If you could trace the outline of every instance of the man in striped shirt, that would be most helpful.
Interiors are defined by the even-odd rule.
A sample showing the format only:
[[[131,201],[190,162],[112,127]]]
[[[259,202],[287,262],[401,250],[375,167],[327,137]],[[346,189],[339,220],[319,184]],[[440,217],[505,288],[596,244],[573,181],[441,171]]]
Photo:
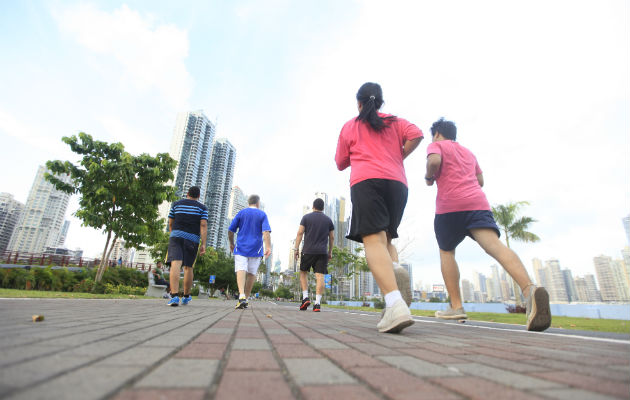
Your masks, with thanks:
[[[205,254],[206,246],[208,211],[206,206],[198,201],[200,194],[200,187],[194,186],[189,189],[186,198],[173,203],[168,217],[168,221],[170,234],[169,241],[167,263],[170,263],[170,275],[171,298],[167,304],[168,306],[179,306],[179,288],[180,268],[184,266],[184,295],[182,299],[182,305],[187,305],[191,300],[190,294],[193,281],[193,267],[197,254],[200,241],[202,243],[198,254]]]

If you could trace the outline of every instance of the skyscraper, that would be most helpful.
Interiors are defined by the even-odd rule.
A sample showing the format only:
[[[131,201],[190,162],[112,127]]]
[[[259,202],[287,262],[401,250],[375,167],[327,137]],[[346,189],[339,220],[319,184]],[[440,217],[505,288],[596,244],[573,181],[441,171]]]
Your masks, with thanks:
[[[413,293],[413,281],[414,283],[413,276],[413,271],[412,264],[408,262],[400,262],[400,267],[404,268],[408,273],[409,274],[410,286],[411,293]]]
[[[174,179],[172,183],[176,188],[176,194],[179,199],[185,197],[190,186],[198,186],[200,190],[200,201],[205,200],[210,168],[210,162],[212,151],[212,146],[215,133],[215,125],[200,111],[179,113],[177,117],[169,154],[178,163],[174,171]],[[166,201],[160,207],[160,214],[161,218],[167,218],[170,206]]]
[[[564,284],[567,292],[568,302],[574,302],[578,301],[578,295],[577,290],[574,279],[573,279],[571,270],[565,269],[561,271],[563,275]]]
[[[12,194],[7,193],[0,193],[0,253],[4,252],[7,248],[15,228],[19,221],[24,209],[24,204],[14,199]]]
[[[225,138],[219,138],[215,142],[212,148],[212,153],[208,183],[204,203],[208,208],[208,225],[207,246],[211,246],[214,248],[227,248],[227,230],[229,226],[228,212],[236,157],[236,151],[233,145]]]
[[[589,274],[584,276],[586,284],[587,291],[588,297],[588,301],[593,302],[601,302],[602,298],[601,294],[597,287],[594,275]]]
[[[59,237],[70,198],[70,194],[59,191],[52,184],[45,180],[46,167],[40,166],[38,170],[25,207],[19,222],[15,228],[8,247],[12,251],[32,253],[40,253],[47,247],[54,247]],[[62,181],[69,183],[70,179],[67,175],[59,176]]]
[[[569,300],[565,283],[564,276],[560,268],[559,260],[555,259],[551,259],[546,261],[545,262],[545,268],[549,271],[547,276],[551,278],[550,282],[548,282],[547,288],[550,293],[550,301],[561,302],[568,302]]]
[[[630,213],[629,215],[623,218],[622,220],[624,228],[626,233],[627,241],[628,245],[630,245]]]
[[[229,208],[228,211],[228,216],[230,220],[234,218],[238,212],[243,209],[248,207],[247,196],[243,192],[238,186],[234,186],[231,191]]]
[[[60,232],[56,243],[56,247],[62,247],[64,246],[67,235],[69,229],[70,221],[66,220],[65,220]]]
[[[620,297],[616,287],[615,276],[612,265],[613,263],[612,258],[607,256],[602,255],[594,258],[595,269],[600,288],[601,296],[603,301],[616,301],[620,299]]]

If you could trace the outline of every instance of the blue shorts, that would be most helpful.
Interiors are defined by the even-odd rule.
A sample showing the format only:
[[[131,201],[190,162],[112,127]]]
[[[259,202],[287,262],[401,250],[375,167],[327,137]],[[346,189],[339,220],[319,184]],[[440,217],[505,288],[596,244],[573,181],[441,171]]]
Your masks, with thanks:
[[[477,210],[473,211],[462,211],[435,215],[434,224],[435,235],[440,249],[444,251],[452,251],[463,241],[466,236],[472,237],[469,229],[482,228],[494,229],[497,234],[500,238],[500,231],[494,219],[492,212],[488,210]]]
[[[193,267],[197,254],[199,244],[180,237],[169,237],[168,253],[166,263],[170,266],[171,261],[182,261],[182,267]]]

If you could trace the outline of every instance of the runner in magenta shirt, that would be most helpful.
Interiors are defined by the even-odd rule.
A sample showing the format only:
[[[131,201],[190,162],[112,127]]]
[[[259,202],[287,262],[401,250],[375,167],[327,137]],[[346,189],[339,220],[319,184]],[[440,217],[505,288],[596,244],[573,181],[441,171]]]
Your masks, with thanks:
[[[478,180],[478,176],[482,176],[482,172],[475,157],[471,151],[452,140],[444,140],[431,143],[427,148],[427,155],[436,154],[441,156],[442,162],[440,168],[435,176],[438,187],[438,193],[436,199],[436,214],[442,214],[459,211],[486,210],[491,210],[490,206]]]
[[[482,172],[472,152],[455,142],[457,131],[455,124],[442,118],[432,125],[431,130],[433,141],[427,148],[427,162],[425,178],[427,185],[431,186],[437,181],[438,188],[434,229],[440,252],[441,269],[445,284],[450,296],[450,307],[446,310],[436,311],[435,316],[444,319],[466,319],[467,315],[463,307],[459,285],[459,270],[455,257],[455,249],[467,236],[471,237],[492,257],[499,262],[502,266],[519,285],[526,300],[527,331],[543,331],[551,325],[551,316],[548,294],[544,287],[536,287],[531,281],[518,255],[499,240],[500,233],[488,202],[481,188],[484,183]]]

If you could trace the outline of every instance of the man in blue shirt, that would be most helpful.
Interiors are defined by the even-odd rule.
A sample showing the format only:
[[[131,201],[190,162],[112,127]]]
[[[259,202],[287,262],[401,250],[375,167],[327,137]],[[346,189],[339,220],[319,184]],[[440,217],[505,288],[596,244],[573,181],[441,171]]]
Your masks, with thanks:
[[[249,207],[242,210],[235,216],[230,225],[228,232],[228,237],[230,244],[230,249],[234,254],[236,275],[239,292],[239,301],[235,308],[238,309],[243,309],[248,307],[247,299],[250,295],[263,254],[263,240],[264,242],[264,257],[267,258],[271,253],[270,226],[265,212],[259,209],[260,205],[260,197],[257,195],[251,195],[248,199]],[[234,243],[234,233],[237,233],[236,247]]]
[[[179,306],[179,289],[180,267],[184,266],[184,296],[182,300],[182,305],[187,305],[191,300],[190,294],[193,281],[193,267],[198,251],[201,255],[205,254],[206,246],[208,211],[206,206],[199,202],[200,190],[196,185],[189,189],[186,198],[173,202],[168,218],[169,229],[170,233],[167,262],[170,263],[170,276],[171,298],[166,305]],[[199,250],[200,240],[202,245]]]

